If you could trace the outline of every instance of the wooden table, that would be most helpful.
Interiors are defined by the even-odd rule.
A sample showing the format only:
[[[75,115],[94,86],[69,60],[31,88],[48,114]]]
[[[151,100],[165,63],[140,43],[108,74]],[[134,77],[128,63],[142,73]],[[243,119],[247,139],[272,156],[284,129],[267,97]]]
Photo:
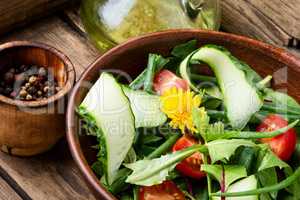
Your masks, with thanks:
[[[66,142],[63,138],[50,152],[36,157],[28,158],[11,157],[4,153],[0,152],[0,199],[7,200],[22,199],[49,200],[56,199],[68,200],[89,200],[95,199],[86,186],[75,164],[72,159]],[[81,74],[100,54],[89,42],[83,30],[79,20],[78,14],[76,9],[68,9],[58,13],[16,30],[5,35],[0,38],[0,43],[13,40],[29,40],[41,42],[51,45],[62,51],[70,58],[74,65],[76,70],[77,81]],[[240,12],[240,8],[245,9],[246,4],[240,0],[236,1],[235,7],[229,6],[229,0],[224,1],[224,15],[223,27],[226,31],[237,30],[236,33],[247,34],[243,28],[237,29],[238,24],[231,22],[234,18],[231,14]],[[274,39],[270,33],[266,32],[260,33],[258,29],[255,29],[247,35],[255,34],[262,37],[259,38],[268,42],[279,45],[286,45],[284,44],[292,39],[292,44],[287,44],[286,48],[293,46],[295,39],[288,38],[288,35],[283,33],[279,35],[278,39]],[[262,19],[259,13],[255,16],[251,11],[256,10],[252,7],[248,7],[250,11],[249,16],[252,15],[256,18]],[[240,19],[240,23],[247,23],[248,18],[246,13],[245,17]],[[294,53],[300,55],[299,51],[295,48],[290,50]],[[270,24],[259,24],[262,26],[268,26],[265,28],[270,28]],[[255,24],[248,22],[250,27],[255,27]],[[294,45],[299,47],[298,42]],[[265,40],[262,36],[266,36]]]

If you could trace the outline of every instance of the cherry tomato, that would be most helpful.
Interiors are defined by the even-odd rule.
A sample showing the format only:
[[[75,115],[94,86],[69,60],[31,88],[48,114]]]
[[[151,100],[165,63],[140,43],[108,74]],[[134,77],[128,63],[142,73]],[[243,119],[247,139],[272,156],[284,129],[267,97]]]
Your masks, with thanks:
[[[152,186],[145,186],[140,188],[139,193],[139,200],[185,200],[185,197],[181,190],[177,187],[175,183],[171,181],[166,181],[161,184]]]
[[[297,135],[295,129],[292,128],[290,129],[284,133],[272,138],[266,138],[259,140],[263,143],[264,143],[268,144],[274,153],[281,159],[285,161],[289,160],[294,151],[296,147],[297,139]],[[257,131],[263,132],[268,131],[273,131],[284,127],[288,125],[288,123],[285,119],[278,115],[272,114],[265,118],[261,124],[257,127]]]
[[[200,179],[206,176],[206,174],[200,170],[200,167],[202,163],[202,154],[198,152],[187,158],[179,163],[176,167],[176,169],[184,175],[195,179]],[[193,138],[189,136],[183,136],[175,143],[172,149],[173,152],[184,149],[191,146],[198,143],[197,142],[194,138]]]
[[[168,70],[163,70],[156,74],[156,75],[154,78],[154,89],[158,94],[162,94],[165,90],[170,88],[173,87],[180,88],[184,90],[184,91],[188,90],[189,87],[187,81],[176,76],[175,74]]]

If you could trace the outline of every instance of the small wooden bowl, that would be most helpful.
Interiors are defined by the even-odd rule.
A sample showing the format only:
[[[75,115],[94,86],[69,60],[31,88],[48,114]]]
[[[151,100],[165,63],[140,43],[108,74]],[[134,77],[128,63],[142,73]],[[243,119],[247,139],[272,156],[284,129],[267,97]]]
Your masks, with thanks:
[[[144,68],[147,64],[147,58],[149,53],[155,53],[165,55],[169,55],[172,48],[177,45],[192,39],[197,39],[199,46],[206,44],[213,44],[222,45],[232,52],[233,55],[244,61],[254,68],[257,72],[263,76],[275,73],[275,87],[283,87],[287,89],[288,93],[300,101],[300,86],[299,82],[300,72],[300,60],[283,50],[255,40],[236,35],[218,32],[197,30],[190,29],[188,30],[173,30],[150,34],[137,38],[131,40],[112,49],[95,61],[85,72],[74,88],[68,105],[67,118],[67,136],[70,149],[75,160],[85,178],[87,183],[95,194],[97,198],[105,200],[114,200],[116,198],[104,189],[101,185],[97,177],[89,166],[97,159],[95,151],[90,146],[96,139],[80,134],[80,124],[75,112],[75,108],[81,103],[88,91],[87,83],[94,83],[99,77],[99,73],[104,70],[113,69],[125,72],[133,78],[137,76]],[[288,76],[285,81],[285,72]]]
[[[67,102],[66,96],[73,86],[75,78],[75,74],[73,66],[69,59],[55,48],[43,44],[24,41],[18,41],[14,42],[10,42],[0,45],[0,72],[2,73],[11,67],[15,65],[17,66],[21,64],[42,66],[51,69],[59,85],[62,89],[54,95],[46,99],[35,101],[24,101],[16,100],[0,95],[0,144],[1,150],[13,155],[24,156],[32,156],[46,151],[52,147],[65,133],[64,119],[65,113],[65,106]]]

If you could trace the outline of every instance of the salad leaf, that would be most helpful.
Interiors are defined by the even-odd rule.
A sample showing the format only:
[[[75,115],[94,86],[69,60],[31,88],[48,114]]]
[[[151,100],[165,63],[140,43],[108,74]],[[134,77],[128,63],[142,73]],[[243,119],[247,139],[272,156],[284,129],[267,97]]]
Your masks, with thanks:
[[[128,152],[126,157],[125,158],[123,162],[126,163],[132,163],[136,161],[137,160],[137,156],[135,151],[134,148],[130,148],[129,152]]]
[[[277,157],[272,151],[272,150],[265,145],[258,145],[261,147],[261,151],[259,153],[259,159],[260,161],[257,163],[259,164],[258,171],[261,171],[270,168],[275,167],[279,167],[280,169],[284,168],[289,167],[289,165]]]
[[[275,91],[274,90],[269,88],[265,88],[264,90],[265,94],[265,98],[266,100],[271,101],[277,104],[282,105],[286,105],[292,107],[294,107],[300,110],[300,106],[298,102],[293,98],[290,96],[286,94],[281,92]]]
[[[216,179],[217,179],[220,184],[222,183],[223,177],[223,172],[225,176],[225,188],[228,188],[229,185],[235,181],[239,179],[247,176],[247,172],[245,167],[244,166],[232,165],[223,165],[225,166],[219,165],[201,165],[201,170],[206,172],[210,174]]]
[[[239,139],[233,139],[229,140],[223,139],[218,139],[220,140],[215,140],[208,143],[207,142],[207,146],[212,163],[226,159],[227,160],[234,154],[237,148],[241,146],[245,146],[252,147],[256,145],[256,144],[249,140]]]
[[[256,172],[256,165],[259,149],[255,147],[239,147],[236,151],[234,155],[234,156],[231,157],[230,163],[234,164],[235,165],[240,165],[245,167],[249,175],[250,174],[254,174],[252,173]]]
[[[259,182],[262,188],[263,187],[274,185],[278,183],[277,173],[275,168],[273,167],[274,168],[269,168],[258,172],[257,175]],[[265,196],[268,195],[269,195],[273,198],[271,199],[276,199],[277,197],[278,191],[272,191],[274,192],[266,193],[264,194],[264,198],[269,198]]]
[[[156,72],[160,71],[163,67],[165,65],[169,62],[169,60],[164,58],[160,55],[154,54],[149,54],[148,62],[147,66],[146,71],[144,82],[144,90],[151,93],[153,90],[152,91],[153,85],[153,80]]]
[[[177,58],[183,59],[195,50],[197,49],[197,40],[193,39],[195,40],[191,40],[185,43],[175,46],[172,51],[171,54],[172,55],[175,57],[179,57]]]
[[[280,190],[288,187],[294,183],[295,181],[299,179],[300,175],[300,168],[298,168],[292,175],[277,184],[269,186],[262,188],[245,191],[239,192],[232,192],[226,193],[228,192],[222,193],[221,192],[210,194],[213,196],[233,197],[247,196],[251,195],[255,195],[263,193],[267,193]]]
[[[195,108],[192,110],[192,114],[193,122],[196,127],[198,131],[198,132],[202,138],[203,138],[206,142],[208,138],[207,131],[207,130],[210,125],[209,126],[210,119],[207,114],[204,107],[200,107],[202,108]]]
[[[221,122],[217,122],[213,124],[209,124],[210,118],[209,119],[207,112],[203,109],[205,108],[197,108],[192,110],[193,121],[198,131],[202,137],[205,141],[212,141],[218,139],[230,139],[234,138],[239,139],[250,139],[269,138],[274,137],[285,132],[296,125],[299,121],[300,120],[297,120],[287,126],[277,130],[268,132],[261,132],[232,130],[225,130],[224,124]]]
[[[188,157],[194,153],[198,151],[202,152],[206,152],[206,147],[202,145],[195,145],[186,149],[169,154],[150,160],[147,159],[138,161],[134,163],[129,164],[125,164],[125,166],[133,171],[131,175],[126,179],[126,182],[133,184],[146,186],[150,186],[162,183],[164,181],[165,181],[170,171],[172,171],[179,162]]]
[[[153,79],[156,73],[162,69],[169,61],[169,59],[163,57],[163,56],[155,54],[149,54],[148,63],[147,67],[136,79],[132,81],[129,85],[130,88],[135,90],[136,89],[140,89],[144,84],[144,86],[147,85],[147,87],[146,91],[152,91],[152,85]]]

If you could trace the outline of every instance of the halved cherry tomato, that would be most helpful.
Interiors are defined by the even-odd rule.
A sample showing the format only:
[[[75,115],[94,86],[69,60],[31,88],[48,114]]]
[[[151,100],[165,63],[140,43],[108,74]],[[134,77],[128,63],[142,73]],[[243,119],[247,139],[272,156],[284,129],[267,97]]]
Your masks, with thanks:
[[[153,82],[154,89],[158,94],[162,94],[165,90],[170,88],[173,87],[180,88],[184,90],[184,91],[188,90],[189,87],[187,81],[176,76],[175,74],[168,70],[163,70],[159,72],[158,72],[154,78],[154,84]]]
[[[206,176],[206,174],[200,170],[200,167],[202,163],[202,154],[198,152],[185,159],[178,164],[177,163],[176,169],[184,175],[195,179],[200,179]],[[175,143],[172,149],[173,152],[184,149],[191,146],[198,143],[197,142],[194,138],[193,138],[189,136],[183,136]]]
[[[139,200],[185,200],[185,197],[182,191],[178,188],[174,182],[170,181],[166,181],[161,184],[152,186],[145,186],[140,188],[139,193]]]
[[[292,128],[290,129],[284,133],[272,138],[266,138],[259,140],[263,143],[264,143],[268,144],[274,153],[281,159],[285,161],[289,160],[295,149],[297,141],[297,135],[295,129]],[[266,131],[274,131],[274,130],[282,128],[288,125],[288,121],[287,121],[279,115],[271,114],[264,119],[262,123],[257,127],[257,131],[263,132]]]

